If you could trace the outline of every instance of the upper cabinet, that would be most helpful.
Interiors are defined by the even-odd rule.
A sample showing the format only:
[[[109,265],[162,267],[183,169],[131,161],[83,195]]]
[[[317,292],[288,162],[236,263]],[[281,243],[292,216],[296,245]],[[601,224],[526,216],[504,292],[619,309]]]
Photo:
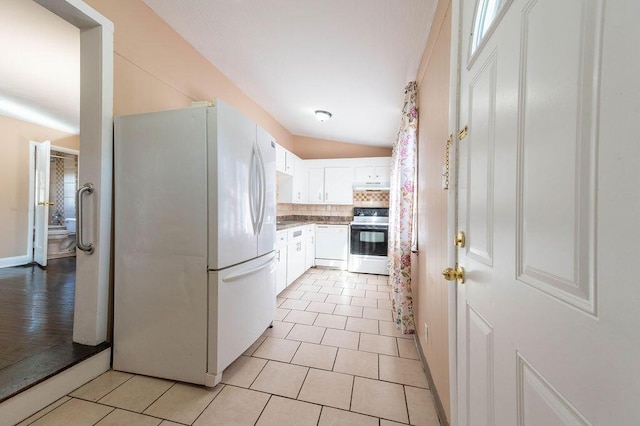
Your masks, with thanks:
[[[295,172],[292,179],[292,203],[307,203],[309,199],[308,194],[308,187],[309,175],[304,161],[295,156],[294,167]]]
[[[303,160],[279,145],[276,145],[276,164],[278,184],[278,190],[277,199],[279,203],[310,204],[353,204],[353,193],[355,184],[388,184],[390,180],[390,157],[322,159]]]
[[[276,171],[282,173],[289,175],[294,175],[294,167],[295,159],[300,159],[277,143],[276,145]]]
[[[367,166],[363,167],[355,167],[355,182],[364,183],[381,183],[390,181],[390,176],[391,166]]]
[[[308,194],[309,198],[308,202],[311,204],[353,204],[353,180],[354,176],[352,167],[311,167],[308,174],[309,178]]]

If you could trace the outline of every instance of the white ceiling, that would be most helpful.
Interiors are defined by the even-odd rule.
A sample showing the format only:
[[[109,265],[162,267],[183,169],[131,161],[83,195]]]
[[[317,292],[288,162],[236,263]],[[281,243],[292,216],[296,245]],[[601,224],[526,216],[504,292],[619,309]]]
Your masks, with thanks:
[[[404,88],[416,75],[435,11],[437,0],[189,0],[145,0],[143,1],[242,90],[294,134],[375,146],[392,146],[399,124]],[[312,112],[317,109],[329,110],[334,118],[323,123],[316,120]]]
[[[405,84],[415,78],[435,10],[436,0],[327,0],[314,2],[306,0],[143,0],[203,55],[293,134],[377,146],[391,146],[396,136]],[[30,0],[0,0],[0,113],[76,134],[79,127],[79,30]],[[323,123],[317,121],[312,113],[316,108],[333,112],[333,119]]]
[[[79,133],[80,74],[80,38],[78,29],[34,2],[22,0],[0,0],[0,102],[0,114],[10,116],[70,133]]]

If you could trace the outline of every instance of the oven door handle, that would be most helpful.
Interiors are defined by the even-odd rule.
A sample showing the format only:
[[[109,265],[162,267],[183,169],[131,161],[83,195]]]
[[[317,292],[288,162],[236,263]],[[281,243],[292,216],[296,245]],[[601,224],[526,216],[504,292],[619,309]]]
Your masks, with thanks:
[[[351,229],[354,230],[372,230],[374,231],[379,230],[383,231],[388,230],[389,226],[387,225],[369,225],[371,224],[364,225],[360,224],[356,225],[355,224],[351,224]]]

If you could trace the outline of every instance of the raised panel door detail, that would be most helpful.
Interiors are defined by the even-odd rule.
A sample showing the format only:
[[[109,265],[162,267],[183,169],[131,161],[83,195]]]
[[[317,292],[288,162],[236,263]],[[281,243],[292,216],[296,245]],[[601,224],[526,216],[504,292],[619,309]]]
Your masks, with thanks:
[[[494,361],[493,336],[493,328],[471,305],[466,304],[466,332],[467,388],[467,419],[474,425],[493,425],[494,413],[493,390],[493,365]]]
[[[517,238],[517,271],[519,280],[578,308],[595,315],[596,305],[595,260],[595,210],[597,130],[598,104],[598,83],[600,52],[600,1],[563,1],[535,0],[528,3],[522,14],[518,132]],[[550,41],[555,46],[549,50]]]
[[[469,132],[467,144],[468,148],[467,159],[468,163],[467,188],[467,235],[468,239],[467,252],[468,256],[491,267],[493,260],[493,229],[494,217],[493,213],[494,163],[495,107],[496,75],[496,56],[494,52],[480,69],[475,77],[470,83],[469,92]]]
[[[518,426],[532,426],[543,425],[547,426],[580,425],[591,425],[577,409],[534,368],[524,359],[521,354],[517,352],[517,387],[518,409]]]

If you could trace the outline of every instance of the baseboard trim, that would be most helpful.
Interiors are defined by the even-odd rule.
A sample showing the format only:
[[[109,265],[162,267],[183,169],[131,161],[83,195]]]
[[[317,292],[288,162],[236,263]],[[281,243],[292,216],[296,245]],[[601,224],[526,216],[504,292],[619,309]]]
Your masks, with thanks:
[[[56,401],[77,388],[110,369],[111,353],[111,347],[88,359],[15,396],[5,401],[0,404],[0,426],[14,425]]]
[[[421,347],[418,335],[414,333],[414,343],[416,346],[417,351],[428,381],[431,392],[434,398],[436,409],[441,426],[449,426],[445,412],[439,395],[434,383],[432,375],[424,354]]]
[[[0,258],[0,268],[2,268],[25,265],[32,263],[32,258],[28,255],[24,255],[20,256],[10,257],[4,258]]]

